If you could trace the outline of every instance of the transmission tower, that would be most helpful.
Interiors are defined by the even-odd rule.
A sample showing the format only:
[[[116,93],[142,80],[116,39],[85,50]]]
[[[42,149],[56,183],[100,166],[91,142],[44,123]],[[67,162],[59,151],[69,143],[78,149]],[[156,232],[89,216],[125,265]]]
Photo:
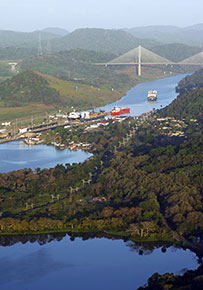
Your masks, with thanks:
[[[51,54],[51,44],[50,40],[51,36],[49,34],[47,40],[46,53],[47,55]]]
[[[38,57],[43,56],[42,48],[41,37],[41,33],[39,30],[38,39]]]

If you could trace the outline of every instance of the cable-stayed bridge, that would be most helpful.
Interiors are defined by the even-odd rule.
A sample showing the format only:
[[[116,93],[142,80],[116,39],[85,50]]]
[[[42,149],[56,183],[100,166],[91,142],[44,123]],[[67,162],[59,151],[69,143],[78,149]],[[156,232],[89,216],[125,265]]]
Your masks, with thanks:
[[[138,47],[112,60],[107,63],[96,63],[96,65],[105,66],[119,66],[123,65],[128,66],[137,66],[138,68],[138,75],[141,76],[142,70],[142,66],[157,65],[162,65],[160,66],[167,65],[165,66],[169,65],[196,66],[203,66],[203,51],[199,53],[180,62],[173,62],[149,50],[142,47],[143,46],[138,46]]]

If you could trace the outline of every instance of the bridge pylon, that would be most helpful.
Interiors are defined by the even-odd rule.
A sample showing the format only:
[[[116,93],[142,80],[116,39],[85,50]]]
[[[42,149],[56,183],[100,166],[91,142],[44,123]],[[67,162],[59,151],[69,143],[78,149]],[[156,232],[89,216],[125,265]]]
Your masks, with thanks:
[[[141,76],[141,56],[142,58],[141,51],[141,45],[139,45],[138,50],[138,76]]]

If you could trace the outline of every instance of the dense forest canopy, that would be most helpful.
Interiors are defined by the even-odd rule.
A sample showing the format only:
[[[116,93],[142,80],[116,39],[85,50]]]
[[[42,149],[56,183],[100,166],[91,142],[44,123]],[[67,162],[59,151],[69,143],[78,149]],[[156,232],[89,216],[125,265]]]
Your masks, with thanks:
[[[43,78],[37,74],[31,71],[26,71],[11,78],[0,84],[0,99],[5,102],[5,106],[11,106],[15,107],[25,105],[28,103],[37,103],[50,104],[61,103],[60,94],[54,89],[49,87],[48,82]]]
[[[197,71],[191,75],[186,76],[185,78],[180,81],[176,89],[177,89],[177,92],[182,93],[189,91],[191,91],[197,88],[202,88],[203,86],[203,69]]]

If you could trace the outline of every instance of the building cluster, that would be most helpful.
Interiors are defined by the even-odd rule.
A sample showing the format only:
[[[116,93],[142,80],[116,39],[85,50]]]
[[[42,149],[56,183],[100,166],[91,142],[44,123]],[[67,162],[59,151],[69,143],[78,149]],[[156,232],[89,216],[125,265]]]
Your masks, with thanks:
[[[164,118],[159,118],[155,119],[157,120],[159,124],[158,125],[160,132],[164,135],[166,135],[170,137],[176,136],[180,137],[184,137],[185,135],[185,129],[186,129],[188,125],[185,122],[185,120],[178,120],[173,117],[166,117]]]

